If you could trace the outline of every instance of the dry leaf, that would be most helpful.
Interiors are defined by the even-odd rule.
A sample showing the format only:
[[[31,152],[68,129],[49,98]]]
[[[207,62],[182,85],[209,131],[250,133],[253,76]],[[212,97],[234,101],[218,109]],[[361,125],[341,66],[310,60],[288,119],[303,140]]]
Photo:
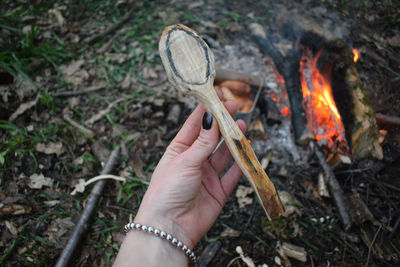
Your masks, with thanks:
[[[219,235],[222,237],[239,237],[241,233],[240,232],[229,227],[225,228],[224,231]]]
[[[43,203],[48,206],[52,207],[57,205],[61,202],[58,200],[52,200],[48,201],[44,201]]]
[[[329,198],[330,196],[327,184],[324,178],[324,175],[321,171],[318,175],[318,191],[319,195],[325,197]]]
[[[53,19],[55,24],[58,26],[63,26],[65,24],[65,20],[61,12],[61,10],[65,10],[67,8],[64,6],[58,6],[56,5],[54,9],[51,9],[48,11],[50,15]]]
[[[31,83],[33,82],[26,79],[26,78],[20,75],[16,78],[16,86],[15,91],[19,98],[21,100],[27,97],[31,97],[32,96],[37,92],[38,88],[35,84]]]
[[[77,72],[84,63],[86,61],[82,60],[75,60],[77,61],[73,61],[68,65],[64,65],[60,66],[61,71],[62,71],[65,76],[70,76]]]
[[[274,262],[279,266],[283,265],[282,264],[281,259],[277,256],[274,257]]]
[[[8,121],[12,122],[13,121],[19,116],[25,112],[27,110],[31,108],[36,105],[38,98],[34,98],[36,99],[30,101],[26,103],[21,104],[15,112],[9,117]]]
[[[5,222],[7,228],[13,236],[17,236],[18,234],[18,230],[14,225],[13,223],[7,220]]]
[[[237,197],[238,205],[239,203],[239,208],[244,208],[244,207],[253,203],[253,199],[249,197],[246,196],[254,192],[254,190],[252,187],[248,187],[241,185],[239,185],[235,195]]]
[[[53,219],[51,223],[47,228],[47,229],[45,233],[46,239],[55,244],[56,244],[56,248],[63,248],[63,247],[66,243],[68,239],[68,235],[64,236],[67,232],[71,230],[75,225],[72,221],[72,217],[67,217],[65,218],[58,218],[54,220]]]
[[[125,77],[122,83],[121,84],[121,88],[125,89],[129,88],[130,85],[137,82],[135,78],[130,76],[129,72]]]
[[[57,157],[64,153],[65,152],[64,149],[63,144],[60,142],[50,142],[46,144],[42,143],[40,143],[36,144],[35,149],[37,152],[41,152],[45,154],[56,154],[57,156]]]
[[[282,245],[279,247],[282,249],[282,253],[286,256],[297,260],[302,262],[306,262],[307,260],[307,254],[306,250],[302,247],[291,244],[286,242],[282,242]]]
[[[141,151],[139,150],[137,150],[134,155],[133,163],[133,167],[135,174],[138,178],[144,178],[146,177],[143,170],[144,166],[144,164],[140,157]]]
[[[400,36],[398,35],[396,35],[386,40],[388,41],[388,42],[391,46],[400,47]]]
[[[71,108],[73,108],[79,105],[80,101],[80,98],[78,97],[72,97],[68,99],[68,106]]]
[[[236,251],[240,256],[240,257],[245,264],[249,267],[255,267],[255,265],[252,259],[249,257],[244,256],[244,253],[242,248],[240,247],[242,246],[238,246],[236,247]]]
[[[30,181],[28,185],[31,189],[40,189],[44,186],[52,187],[53,185],[53,179],[46,177],[45,178],[43,174],[34,174],[29,177]]]
[[[75,195],[76,191],[77,192],[81,193],[85,191],[86,183],[84,179],[79,179],[77,185],[76,183],[74,191],[70,194],[72,195]],[[72,193],[75,192],[74,194]]]
[[[0,209],[0,217],[11,216],[9,215],[15,216],[19,215],[28,214],[31,212],[31,207],[24,206],[17,204],[13,204],[6,206],[2,206]]]
[[[278,194],[285,209],[285,211],[282,215],[285,217],[287,217],[295,213],[301,216],[302,212],[300,211],[299,207],[301,207],[301,203],[293,196],[288,192],[286,191],[278,191]]]
[[[145,67],[143,70],[143,79],[156,79],[158,78],[158,74],[155,71],[155,70],[149,67]]]

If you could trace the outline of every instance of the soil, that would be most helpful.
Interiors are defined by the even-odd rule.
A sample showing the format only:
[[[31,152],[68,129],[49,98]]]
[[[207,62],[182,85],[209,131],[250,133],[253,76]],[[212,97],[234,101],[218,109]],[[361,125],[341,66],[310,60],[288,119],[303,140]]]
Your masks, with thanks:
[[[195,3],[135,3],[128,1],[118,1],[120,15],[116,21],[105,19],[113,15],[106,10],[93,15],[87,6],[66,1],[53,6],[52,10],[60,9],[67,23],[62,26],[50,26],[50,12],[34,18],[44,38],[47,27],[71,47],[72,56],[56,68],[46,65],[31,73],[41,90],[5,76],[0,67],[1,90],[0,119],[6,121],[22,104],[38,98],[38,103],[20,114],[12,123],[24,129],[20,137],[28,136],[27,146],[17,146],[1,165],[0,202],[1,217],[0,262],[5,266],[20,265],[51,266],[55,264],[83,210],[92,186],[88,186],[83,193],[70,194],[80,179],[86,180],[99,174],[111,151],[117,145],[121,145],[121,158],[112,173],[127,178],[127,183],[108,180],[88,231],[70,266],[107,266],[112,264],[124,235],[121,228],[136,212],[155,166],[168,145],[197,103],[193,98],[184,97],[169,85],[157,52],[158,35],[166,24],[182,22],[206,37],[221,67],[265,77],[266,88],[251,119],[262,119],[267,136],[255,136],[251,142],[260,160],[272,152],[272,157],[266,171],[278,189],[290,194],[290,215],[269,222],[254,193],[248,195],[250,203],[241,208],[234,190],[214,225],[194,249],[201,259],[201,266],[247,266],[236,251],[239,245],[256,266],[372,266],[398,266],[400,259],[399,227],[400,223],[400,128],[392,125],[378,125],[388,132],[382,144],[384,155],[382,160],[367,158],[337,167],[334,171],[354,212],[352,229],[345,231],[333,199],[320,196],[317,189],[318,177],[321,170],[318,160],[308,148],[294,145],[289,118],[279,114],[282,102],[273,110],[266,104],[268,93],[284,92],[284,84],[280,83],[270,59],[260,52],[247,29],[248,23],[259,22],[277,38],[284,35],[279,25],[285,12],[295,12],[303,16],[318,16],[321,21],[347,25],[351,31],[349,45],[360,49],[361,57],[356,66],[375,112],[400,117],[399,8],[395,1],[353,3],[349,4],[342,1],[284,1],[280,3],[273,1],[210,1]],[[86,38],[102,32],[128,13],[130,7],[134,8],[135,23],[127,23],[94,44],[87,44]],[[307,253],[306,262],[299,262],[281,251],[284,243],[296,245]],[[19,132],[0,127],[1,142],[15,139]],[[99,86],[96,91],[68,96],[56,96],[61,92],[71,92]],[[87,129],[86,134],[72,125],[68,117]],[[31,184],[35,173],[43,186],[36,188]],[[9,3],[1,11],[17,7],[20,3]],[[283,50],[292,43],[276,40]],[[249,182],[243,177],[238,184],[249,188]],[[130,66],[126,72],[119,72],[119,66]],[[66,81],[60,83],[59,70]],[[211,249],[212,254],[202,253]]]

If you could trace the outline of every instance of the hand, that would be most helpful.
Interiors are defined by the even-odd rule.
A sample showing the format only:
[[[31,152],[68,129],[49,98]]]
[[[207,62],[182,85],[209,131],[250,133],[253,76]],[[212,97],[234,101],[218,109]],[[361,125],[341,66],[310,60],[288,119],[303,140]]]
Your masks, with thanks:
[[[201,103],[190,116],[180,131],[168,147],[153,174],[150,185],[143,199],[137,215],[134,222],[156,227],[171,234],[187,245],[192,248],[209,229],[217,218],[228,197],[241,177],[242,173],[236,162],[220,179],[220,175],[226,167],[232,157],[225,143],[221,145],[217,152],[208,160],[220,139],[220,135],[217,122],[213,119],[211,128],[207,130],[201,125],[205,109]],[[229,101],[224,104],[232,116],[236,113],[236,105],[233,101]],[[238,125],[243,132],[246,127],[245,122],[238,120]]]

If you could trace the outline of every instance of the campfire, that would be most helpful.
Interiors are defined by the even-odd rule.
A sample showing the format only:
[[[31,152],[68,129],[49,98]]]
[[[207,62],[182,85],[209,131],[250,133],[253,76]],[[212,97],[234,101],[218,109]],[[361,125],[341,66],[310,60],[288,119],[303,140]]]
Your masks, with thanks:
[[[382,159],[382,149],[379,142],[379,133],[373,109],[368,102],[361,83],[355,64],[360,56],[358,50],[352,48],[343,41],[321,41],[322,38],[316,37],[319,41],[317,46],[311,41],[298,42],[284,55],[268,39],[263,30],[253,24],[251,29],[261,49],[268,57],[272,59],[271,64],[276,67],[272,74],[281,88],[280,92],[267,90],[264,95],[273,102],[283,120],[291,118],[290,128],[293,132],[295,144],[311,146],[323,170],[325,183],[329,186],[346,230],[351,226],[351,220],[343,191],[332,170],[340,164],[348,164],[357,159],[371,156]],[[217,70],[217,82],[215,89],[221,91],[225,100],[235,100],[242,114],[253,111],[252,106],[258,102],[253,100],[254,94],[250,89],[250,85],[256,86],[255,78],[233,75],[224,80],[238,80],[242,82],[224,81],[220,76]],[[284,143],[291,143],[288,138]]]

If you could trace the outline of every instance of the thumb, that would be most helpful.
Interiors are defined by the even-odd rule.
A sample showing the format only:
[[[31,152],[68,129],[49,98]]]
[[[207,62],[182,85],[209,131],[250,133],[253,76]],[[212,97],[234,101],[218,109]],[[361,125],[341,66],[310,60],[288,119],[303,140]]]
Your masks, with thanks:
[[[214,150],[218,143],[219,139],[219,130],[218,126],[216,122],[213,118],[210,112],[205,112],[202,122],[202,128],[198,137],[194,142],[190,148],[185,151],[182,155],[186,159],[193,164],[200,165],[205,161],[206,161],[211,154]]]

